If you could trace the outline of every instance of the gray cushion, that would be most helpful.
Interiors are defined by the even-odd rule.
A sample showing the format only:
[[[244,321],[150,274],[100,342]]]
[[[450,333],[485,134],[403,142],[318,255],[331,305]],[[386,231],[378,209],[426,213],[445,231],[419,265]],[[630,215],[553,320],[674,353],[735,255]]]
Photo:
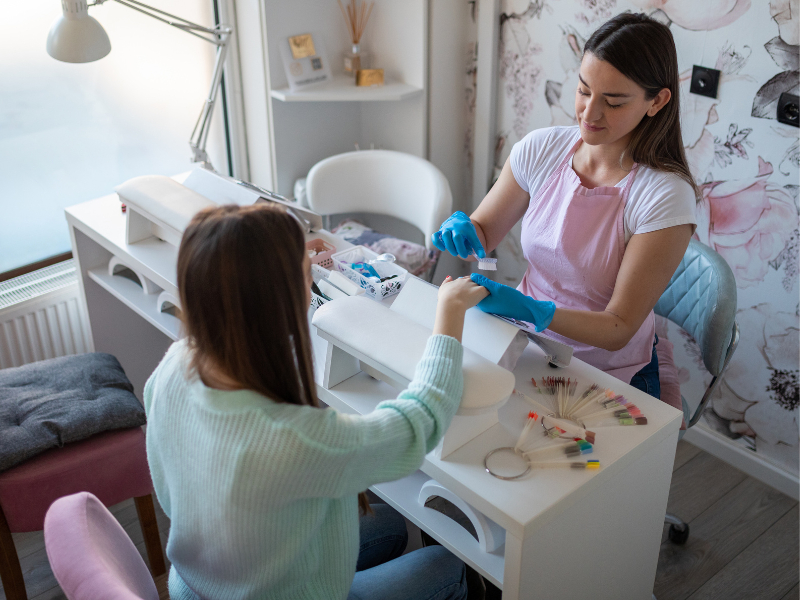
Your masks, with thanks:
[[[0,371],[0,471],[8,469],[48,449],[87,438],[104,431],[143,425],[146,421],[143,407],[133,393],[133,387],[116,358],[110,354],[90,353],[42,361]]]

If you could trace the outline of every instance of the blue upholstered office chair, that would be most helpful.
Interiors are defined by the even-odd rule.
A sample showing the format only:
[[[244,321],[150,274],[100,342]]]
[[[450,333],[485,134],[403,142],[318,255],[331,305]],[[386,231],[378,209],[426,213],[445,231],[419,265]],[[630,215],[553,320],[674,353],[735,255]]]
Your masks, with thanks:
[[[697,423],[730,362],[739,340],[739,330],[735,320],[737,305],[737,291],[734,276],[729,266],[721,256],[707,246],[692,239],[680,264],[654,309],[655,313],[674,322],[693,337],[699,345],[705,367],[713,377],[693,415],[684,397],[680,397],[687,429]],[[664,521],[670,524],[669,539],[676,544],[685,544],[689,534],[689,526],[678,517],[667,513]],[[681,438],[686,431],[680,431]]]

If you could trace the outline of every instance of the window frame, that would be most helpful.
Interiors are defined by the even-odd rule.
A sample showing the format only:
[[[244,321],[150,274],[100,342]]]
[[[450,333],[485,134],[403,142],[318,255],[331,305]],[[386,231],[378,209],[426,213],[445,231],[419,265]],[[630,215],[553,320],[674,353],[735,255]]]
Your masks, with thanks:
[[[233,24],[234,32],[229,42],[230,47],[220,87],[219,99],[221,108],[228,161],[228,175],[245,180],[249,180],[249,173],[244,115],[241,99],[242,80],[239,58],[238,38],[236,34],[236,23],[235,0],[208,0],[211,2],[216,26],[221,22]],[[0,273],[0,283],[70,259],[73,255],[72,250],[52,256]],[[190,132],[187,132],[187,141]]]

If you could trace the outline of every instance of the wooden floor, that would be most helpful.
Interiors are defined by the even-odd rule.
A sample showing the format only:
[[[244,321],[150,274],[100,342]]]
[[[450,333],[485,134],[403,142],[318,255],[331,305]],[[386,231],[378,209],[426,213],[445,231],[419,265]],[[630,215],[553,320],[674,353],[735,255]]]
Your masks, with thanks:
[[[792,499],[683,441],[678,445],[669,498],[668,510],[690,524],[690,534],[686,545],[678,546],[666,541],[667,526],[664,530],[654,591],[659,600],[704,600],[709,599],[732,600],[795,600],[799,598],[798,503]]]
[[[676,546],[666,540],[667,530],[665,526],[654,592],[659,600],[796,600],[800,599],[798,564],[798,503],[682,440],[678,445],[669,501],[669,510],[689,523],[691,528],[689,540],[685,546]],[[41,533],[14,534],[30,600],[58,600],[65,599],[54,578],[48,564]],[[113,507],[112,511],[145,557],[144,544],[133,501],[129,500]],[[162,541],[165,545],[169,528],[168,519],[156,504]],[[166,577],[157,582],[162,599],[166,599]],[[1,590],[0,599],[6,599]]]

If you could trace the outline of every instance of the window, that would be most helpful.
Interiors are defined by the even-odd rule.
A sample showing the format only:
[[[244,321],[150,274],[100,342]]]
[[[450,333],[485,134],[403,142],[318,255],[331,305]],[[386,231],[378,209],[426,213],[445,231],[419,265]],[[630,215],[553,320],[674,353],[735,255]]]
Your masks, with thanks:
[[[208,92],[215,53],[215,46],[113,1],[89,9],[89,14],[99,21],[109,35],[112,53],[97,62],[82,64],[63,63],[50,57],[45,49],[48,32],[62,11],[59,0],[43,0],[36,2],[4,2],[6,20],[15,24],[0,36],[0,181],[0,274],[71,250],[63,208],[111,193],[117,185],[133,177],[148,174],[174,175],[192,169],[188,140]],[[197,23],[214,25],[214,0],[152,0],[157,8]],[[207,148],[217,171],[229,172],[221,94],[219,95]]]

